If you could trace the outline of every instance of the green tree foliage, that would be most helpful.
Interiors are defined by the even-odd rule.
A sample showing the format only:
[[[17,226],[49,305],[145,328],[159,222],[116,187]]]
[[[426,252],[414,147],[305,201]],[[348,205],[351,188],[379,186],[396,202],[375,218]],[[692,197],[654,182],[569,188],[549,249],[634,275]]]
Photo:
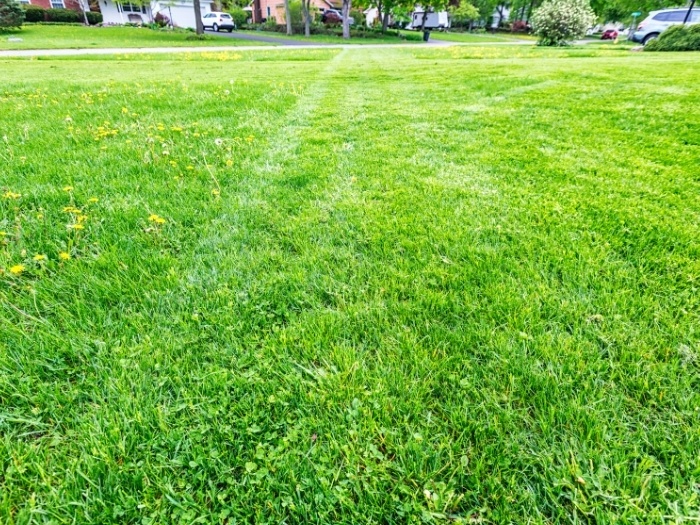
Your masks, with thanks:
[[[237,27],[244,25],[247,21],[249,17],[248,13],[239,6],[235,5],[229,8],[227,12],[231,15]]]
[[[289,2],[290,10],[290,15],[291,21],[293,26],[299,26],[303,24],[304,20],[303,12],[302,7],[302,2],[299,0],[292,0]]]
[[[473,5],[463,0],[458,7],[451,7],[449,8],[453,22],[463,25],[478,19],[480,14],[478,9]]]
[[[25,17],[22,8],[13,0],[0,0],[0,29],[19,28],[21,27]]]
[[[588,0],[547,0],[535,11],[532,21],[535,34],[539,36],[539,45],[550,46],[556,46],[567,45],[570,41],[583,36],[588,28],[595,23],[596,17],[590,5]]]

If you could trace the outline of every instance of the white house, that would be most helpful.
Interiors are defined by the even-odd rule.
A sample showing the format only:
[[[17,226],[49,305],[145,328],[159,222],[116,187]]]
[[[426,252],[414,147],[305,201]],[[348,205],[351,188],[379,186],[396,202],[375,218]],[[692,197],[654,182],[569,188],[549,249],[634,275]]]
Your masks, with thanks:
[[[103,16],[103,24],[124,24],[129,23],[144,24],[153,22],[155,16],[159,13],[168,18],[174,26],[187,28],[195,28],[196,24],[193,3],[187,0],[152,0],[150,3],[146,1],[141,5],[132,4],[127,2],[118,2],[114,0],[99,0],[99,6]],[[202,15],[213,10],[213,0],[201,0],[201,9]]]

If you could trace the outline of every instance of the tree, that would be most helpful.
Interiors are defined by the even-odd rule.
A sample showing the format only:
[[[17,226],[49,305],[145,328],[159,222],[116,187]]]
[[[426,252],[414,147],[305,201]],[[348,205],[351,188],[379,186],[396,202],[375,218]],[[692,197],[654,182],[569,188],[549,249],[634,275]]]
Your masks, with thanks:
[[[89,21],[87,15],[87,11],[91,11],[87,0],[78,0],[78,3],[80,8],[83,15],[84,23],[87,27],[89,25]]]
[[[20,6],[13,0],[0,0],[0,29],[11,28],[21,28],[23,22],[25,17],[24,12]]]
[[[285,15],[286,25],[286,34],[290,37],[293,33],[292,22],[292,18],[291,13],[290,4],[289,0],[284,0]]]
[[[301,0],[302,12],[304,20],[304,29],[306,37],[310,37],[311,15],[311,0]]]
[[[201,16],[201,9],[200,0],[193,0],[194,8],[194,12],[196,28],[196,34],[201,36],[204,32]]]
[[[596,18],[588,0],[547,0],[535,12],[532,20],[534,32],[539,38],[538,45],[551,46],[567,45],[569,41],[579,38],[585,35],[586,30],[594,24]]]
[[[351,7],[351,0],[342,0],[342,33],[344,39],[350,39],[349,15]]]
[[[451,6],[448,8],[450,12],[453,24],[463,27],[471,24],[475,20],[479,18],[479,10],[473,5],[465,1],[461,1],[459,6]]]

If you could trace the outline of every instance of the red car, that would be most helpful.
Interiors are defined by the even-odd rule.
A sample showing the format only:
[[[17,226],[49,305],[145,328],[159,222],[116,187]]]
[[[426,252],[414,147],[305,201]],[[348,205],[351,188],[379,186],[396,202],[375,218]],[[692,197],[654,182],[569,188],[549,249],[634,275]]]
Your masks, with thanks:
[[[615,40],[618,36],[618,31],[613,29],[609,29],[605,31],[604,31],[601,37],[602,40]]]

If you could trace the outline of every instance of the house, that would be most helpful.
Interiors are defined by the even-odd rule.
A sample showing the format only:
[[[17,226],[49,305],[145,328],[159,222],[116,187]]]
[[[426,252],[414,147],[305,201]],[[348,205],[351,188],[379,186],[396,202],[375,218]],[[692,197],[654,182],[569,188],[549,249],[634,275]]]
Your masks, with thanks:
[[[103,24],[124,24],[129,23],[144,24],[153,22],[158,13],[168,18],[175,27],[196,28],[193,3],[191,0],[158,0],[144,1],[142,5],[125,2],[119,2],[115,0],[99,0],[99,6],[103,16]],[[201,11],[202,15],[212,11],[215,3],[211,0],[201,0]]]
[[[277,24],[285,24],[285,15],[284,2],[281,0],[260,0],[262,20],[257,20],[255,14],[255,9],[253,9],[253,23],[260,23],[273,18]],[[333,9],[342,10],[342,0],[311,0],[311,10],[315,9],[321,11],[328,9]]]
[[[85,9],[81,4],[80,0],[19,0],[19,3],[25,5],[32,5],[46,9],[53,8],[64,8],[79,11],[89,11],[88,3],[87,0],[84,1]]]

